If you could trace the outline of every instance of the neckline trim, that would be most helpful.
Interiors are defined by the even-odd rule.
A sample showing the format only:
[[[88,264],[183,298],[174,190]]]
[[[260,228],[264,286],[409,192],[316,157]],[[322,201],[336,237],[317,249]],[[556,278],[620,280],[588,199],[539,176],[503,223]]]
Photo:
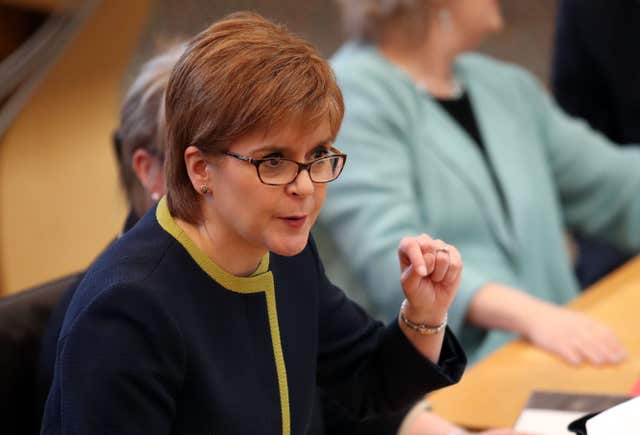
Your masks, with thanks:
[[[170,212],[167,205],[166,196],[164,196],[158,203],[156,210],[156,218],[160,226],[178,242],[181,244],[191,257],[202,270],[204,272],[226,289],[234,292],[247,294],[263,292],[273,289],[273,283],[272,274],[269,270],[269,253],[265,254],[261,260],[256,270],[251,276],[245,277],[238,277],[224,270],[209,258],[184,231],[176,222]]]

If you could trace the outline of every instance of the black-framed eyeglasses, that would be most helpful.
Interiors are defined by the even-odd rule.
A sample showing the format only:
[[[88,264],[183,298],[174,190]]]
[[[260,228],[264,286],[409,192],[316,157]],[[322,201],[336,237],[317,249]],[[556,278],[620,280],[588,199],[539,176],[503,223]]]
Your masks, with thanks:
[[[328,183],[338,178],[341,173],[346,161],[347,155],[332,147],[329,149],[333,154],[321,157],[307,163],[301,163],[290,159],[279,157],[269,157],[261,159],[257,159],[228,151],[223,152],[226,155],[252,164],[256,167],[257,175],[262,183],[271,186],[287,185],[293,182],[302,170],[307,170],[311,181],[315,183]]]

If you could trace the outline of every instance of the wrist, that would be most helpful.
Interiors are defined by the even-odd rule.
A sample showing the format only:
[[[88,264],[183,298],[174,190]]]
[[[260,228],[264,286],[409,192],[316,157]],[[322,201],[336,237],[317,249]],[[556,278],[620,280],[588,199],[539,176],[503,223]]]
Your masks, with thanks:
[[[547,302],[531,298],[531,303],[526,309],[527,315],[518,317],[519,322],[516,332],[528,339],[532,337],[537,329],[540,322],[546,322],[550,320],[550,315],[557,307]]]
[[[416,332],[422,335],[432,335],[440,333],[446,328],[447,322],[447,314],[445,311],[444,316],[440,316],[436,315],[432,320],[429,316],[418,316],[412,317],[411,311],[408,308],[409,304],[405,299],[401,306],[399,314],[399,320],[401,325],[408,329]],[[417,318],[421,319],[425,318],[429,318],[429,320],[422,322],[416,321]]]
[[[404,299],[400,308],[400,312],[405,314],[403,315],[413,323],[417,323],[426,325],[430,327],[436,327],[447,321],[447,310],[418,308],[413,305],[406,299]]]

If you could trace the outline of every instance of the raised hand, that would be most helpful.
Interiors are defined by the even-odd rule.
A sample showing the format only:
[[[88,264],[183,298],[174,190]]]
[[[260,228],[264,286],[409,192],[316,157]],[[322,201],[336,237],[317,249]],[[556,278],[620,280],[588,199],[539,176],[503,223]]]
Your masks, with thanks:
[[[404,308],[404,313],[406,317],[415,323],[437,326],[445,321],[447,312],[458,288],[463,265],[460,254],[456,248],[440,240],[435,240],[425,234],[415,237],[406,237],[401,240],[398,249],[398,254],[400,265],[402,286],[407,302]]]

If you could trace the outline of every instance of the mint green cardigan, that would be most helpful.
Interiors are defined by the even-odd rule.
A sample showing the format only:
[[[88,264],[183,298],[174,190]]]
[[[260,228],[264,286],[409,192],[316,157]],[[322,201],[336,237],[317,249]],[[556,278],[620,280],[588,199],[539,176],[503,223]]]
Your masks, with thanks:
[[[505,216],[489,171],[479,148],[461,127],[425,92],[416,87],[404,72],[391,64],[372,47],[347,43],[331,60],[345,98],[346,114],[335,146],[350,156],[341,178],[331,184],[319,224],[331,230],[332,238],[347,264],[368,291],[375,308],[389,317],[397,314],[402,297],[396,248],[402,236],[426,233],[456,246],[462,253],[464,265],[462,283],[449,314],[450,326],[461,340],[472,361],[485,356],[512,337],[502,331],[487,332],[464,323],[469,302],[480,287],[492,281],[515,287],[543,300],[563,305],[580,292],[565,245],[565,227],[605,239],[631,252],[640,249],[640,147],[618,148],[583,123],[564,114],[531,75],[518,67],[475,54],[462,55],[455,64],[455,75],[469,94],[489,158],[505,194],[509,215]]]

